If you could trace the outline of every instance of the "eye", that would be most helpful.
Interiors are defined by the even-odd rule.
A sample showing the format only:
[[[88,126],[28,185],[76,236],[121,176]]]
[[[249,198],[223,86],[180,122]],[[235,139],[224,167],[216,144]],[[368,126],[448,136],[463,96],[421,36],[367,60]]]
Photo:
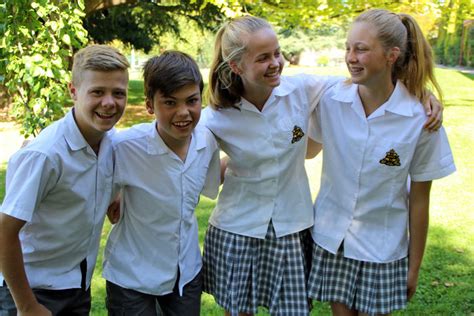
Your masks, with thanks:
[[[114,91],[114,96],[118,98],[125,98],[127,95],[125,91],[116,91],[115,93]]]
[[[175,105],[175,101],[171,100],[165,100],[164,103],[165,105],[171,107]]]
[[[195,97],[195,98],[188,99],[188,104],[193,105],[197,104],[198,102],[199,104],[200,98]]]
[[[103,95],[103,91],[101,90],[91,90],[90,93],[91,94],[96,97],[102,96]]]

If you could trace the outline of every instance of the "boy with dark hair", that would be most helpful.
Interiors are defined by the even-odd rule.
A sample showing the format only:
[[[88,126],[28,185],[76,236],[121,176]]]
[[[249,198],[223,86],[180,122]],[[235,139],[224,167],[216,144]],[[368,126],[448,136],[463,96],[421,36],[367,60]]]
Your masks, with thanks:
[[[107,282],[107,308],[110,315],[156,315],[159,308],[166,315],[199,315],[202,280],[200,271],[202,266],[198,237],[197,221],[194,212],[202,193],[212,198],[216,197],[220,180],[219,152],[216,141],[210,131],[198,124],[201,111],[202,78],[197,65],[189,55],[175,51],[168,51],[147,61],[144,67],[144,81],[147,111],[155,116],[155,122],[136,125],[128,130],[117,134],[114,138],[113,145],[116,164],[114,172],[114,188],[121,191],[119,216],[112,216],[112,222],[118,221],[113,227],[106,245],[103,274]]]
[[[111,138],[114,126],[122,115],[127,101],[128,81],[128,61],[121,53],[112,47],[101,45],[92,45],[80,50],[75,55],[69,91],[75,105],[65,117],[46,128],[31,142],[12,156],[8,165],[6,183],[6,195],[0,210],[0,286],[0,315],[68,315],[89,315],[91,305],[90,284],[96,260],[104,217],[112,195],[112,176],[113,172]]]

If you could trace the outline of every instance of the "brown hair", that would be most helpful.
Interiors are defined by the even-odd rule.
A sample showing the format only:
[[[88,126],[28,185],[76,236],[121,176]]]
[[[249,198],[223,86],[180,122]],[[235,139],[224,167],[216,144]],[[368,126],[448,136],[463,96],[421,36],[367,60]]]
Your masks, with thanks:
[[[219,30],[216,36],[213,61],[210,68],[209,79],[209,95],[210,105],[215,108],[226,108],[235,106],[235,102],[239,102],[244,91],[243,84],[240,77],[231,70],[229,62],[233,61],[239,63],[246,49],[247,41],[249,35],[263,28],[272,28],[270,24],[264,19],[252,16],[243,16],[224,24]]]
[[[411,94],[415,95],[420,101],[424,101],[428,96],[427,84],[431,84],[437,92],[440,100],[442,100],[442,92],[438,83],[434,75],[434,67],[432,51],[430,46],[415,19],[411,16],[407,14],[396,14],[387,10],[379,9],[371,9],[359,15],[353,22],[366,22],[372,24],[375,28],[377,32],[377,36],[383,47],[387,50],[393,47],[398,47],[400,50],[400,55],[393,67],[392,72],[392,81],[401,80]]]
[[[82,80],[82,73],[86,70],[101,71],[105,72],[119,70],[125,71],[129,68],[129,64],[125,56],[120,51],[113,47],[105,45],[91,45],[81,49],[74,55],[72,71],[72,81],[74,85],[79,86]]]
[[[192,57],[185,53],[178,51],[169,50],[162,53],[161,55],[150,58],[145,64],[143,68],[144,86],[145,95],[151,101],[158,90],[165,96],[169,96],[177,90],[189,84],[195,84],[199,85],[201,94],[203,89],[204,85],[198,65]]]

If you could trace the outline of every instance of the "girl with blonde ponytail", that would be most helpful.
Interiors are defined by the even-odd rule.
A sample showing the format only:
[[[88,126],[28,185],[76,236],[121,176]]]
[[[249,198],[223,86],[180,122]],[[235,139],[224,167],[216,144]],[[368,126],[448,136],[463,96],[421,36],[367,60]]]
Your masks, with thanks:
[[[432,180],[446,176],[455,171],[452,155],[444,129],[431,133],[421,127],[427,117],[420,102],[428,97],[427,88],[429,84],[442,95],[433,73],[433,62],[430,48],[415,20],[411,16],[374,8],[359,15],[353,23],[347,37],[345,57],[351,80],[341,82],[325,91],[318,106],[310,119],[309,136],[324,148],[320,191],[314,205],[315,224],[312,229],[313,244],[312,265],[309,280],[309,297],[330,303],[334,315],[385,314],[404,308],[415,292],[428,230],[429,194]],[[409,190],[406,182],[411,181]]]
[[[271,315],[292,316],[308,315],[309,311],[307,295],[308,256],[306,251],[312,243],[307,230],[314,224],[311,195],[304,164],[308,140],[308,120],[326,89],[340,79],[309,75],[281,76],[284,63],[277,37],[270,24],[263,19],[251,16],[244,16],[224,24],[217,34],[214,59],[210,70],[209,89],[210,106],[203,110],[201,121],[214,133],[221,149],[228,155],[228,162],[223,164],[224,182],[215,208],[210,218],[204,244],[203,261],[204,291],[213,295],[217,303],[226,310],[226,315],[256,315],[259,306],[267,307]]]

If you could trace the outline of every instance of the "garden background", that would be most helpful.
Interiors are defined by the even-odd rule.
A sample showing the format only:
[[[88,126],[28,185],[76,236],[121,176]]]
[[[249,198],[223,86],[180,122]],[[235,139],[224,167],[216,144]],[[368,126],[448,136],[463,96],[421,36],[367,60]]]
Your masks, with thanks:
[[[126,112],[118,127],[126,128],[134,124],[151,120],[144,107],[140,67],[143,60],[166,49],[181,49],[195,57],[202,68],[203,76],[207,79],[207,68],[212,52],[212,44],[215,27],[227,18],[247,12],[269,18],[279,34],[282,47],[287,63],[284,74],[306,73],[347,75],[341,56],[347,24],[354,15],[368,8],[382,6],[398,12],[408,12],[415,15],[433,45],[437,62],[436,76],[444,92],[444,124],[453,150],[457,172],[449,177],[434,182],[431,195],[430,226],[427,248],[416,295],[406,311],[395,314],[424,315],[474,315],[474,82],[472,49],[474,41],[472,23],[473,1],[230,1],[128,1],[124,0],[102,1],[45,1],[3,0],[0,4],[0,30],[5,32],[0,42],[0,204],[4,196],[5,171],[8,157],[21,146],[24,136],[33,135],[62,115],[70,104],[65,89],[69,77],[70,59],[74,51],[90,42],[104,42],[116,46],[127,54],[132,64],[129,101]],[[101,250],[92,286],[93,304],[92,315],[104,315],[105,281],[100,277],[102,254]],[[203,197],[196,212],[198,219],[201,245],[209,217],[215,202]],[[321,165],[321,156],[306,162],[313,196],[317,195]],[[222,311],[209,295],[203,294],[202,315],[223,315]],[[327,304],[316,303],[312,315],[329,315]],[[107,222],[104,228],[102,242],[103,248],[110,226]]]

